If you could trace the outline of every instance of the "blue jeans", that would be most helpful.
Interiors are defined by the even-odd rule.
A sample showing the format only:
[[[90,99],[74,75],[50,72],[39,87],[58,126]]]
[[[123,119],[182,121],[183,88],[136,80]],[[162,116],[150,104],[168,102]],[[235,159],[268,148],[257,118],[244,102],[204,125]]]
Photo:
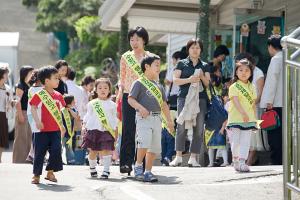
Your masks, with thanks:
[[[167,130],[164,128],[162,131],[161,146],[162,150],[161,155],[161,161],[165,158],[169,158],[167,159],[172,160],[172,156],[175,155],[175,138],[169,134]]]
[[[66,150],[66,156],[65,154],[68,166],[70,164],[75,164],[75,160],[74,147],[74,142],[71,143],[73,143],[72,147],[71,147],[65,143],[70,139],[65,137],[63,139],[63,144]]]

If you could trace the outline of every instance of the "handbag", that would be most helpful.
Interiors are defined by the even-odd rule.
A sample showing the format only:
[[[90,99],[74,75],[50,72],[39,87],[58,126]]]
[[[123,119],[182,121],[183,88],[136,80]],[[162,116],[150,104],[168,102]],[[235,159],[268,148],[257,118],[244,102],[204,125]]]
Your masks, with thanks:
[[[211,99],[210,102],[208,106],[208,111],[207,111],[205,127],[208,130],[218,130],[222,127],[223,123],[227,120],[228,116],[228,114],[223,105],[223,103],[219,96],[217,96],[215,91],[210,81],[209,86],[210,91],[211,95]]]
[[[280,119],[276,111],[271,109],[272,110],[267,110],[262,114],[261,119],[263,121],[260,125],[261,129],[267,130],[267,131],[275,129],[279,127],[280,125]]]
[[[171,111],[172,110],[177,110],[177,97],[178,99],[177,95],[170,95],[173,85],[173,82],[172,82],[169,90],[169,94],[167,99],[167,103],[169,106]]]

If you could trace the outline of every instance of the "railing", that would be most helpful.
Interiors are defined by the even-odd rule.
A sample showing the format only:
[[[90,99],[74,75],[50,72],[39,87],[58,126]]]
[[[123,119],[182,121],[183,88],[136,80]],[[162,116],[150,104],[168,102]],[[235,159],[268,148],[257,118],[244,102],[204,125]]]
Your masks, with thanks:
[[[300,27],[293,32],[289,35],[282,38],[281,43],[283,47],[283,53],[284,57],[283,62],[284,90],[283,97],[284,101],[283,110],[283,175],[283,180],[284,200],[290,200],[293,194],[297,196],[300,194],[299,180],[300,170]]]

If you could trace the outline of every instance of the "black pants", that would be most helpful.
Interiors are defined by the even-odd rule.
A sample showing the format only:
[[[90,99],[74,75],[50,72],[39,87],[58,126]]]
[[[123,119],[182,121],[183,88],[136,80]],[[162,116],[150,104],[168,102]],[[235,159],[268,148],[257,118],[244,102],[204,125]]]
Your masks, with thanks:
[[[271,154],[271,161],[273,165],[282,165],[282,109],[281,107],[277,107],[272,109],[275,110],[279,116],[280,120],[280,127],[270,131],[268,131],[268,142],[270,146]]]
[[[124,166],[125,165],[129,166],[131,169],[133,162],[134,164],[135,150],[135,140],[136,130],[135,117],[136,113],[135,109],[131,107],[128,103],[128,94],[123,94],[122,103],[122,137],[121,141],[120,158],[120,167]]]
[[[37,176],[41,175],[42,173],[44,158],[46,154],[47,151],[49,151],[49,159],[46,168],[47,171],[52,170],[55,172],[63,169],[61,151],[61,135],[60,131],[57,131],[53,132],[42,132],[34,133],[34,151],[35,151],[34,155],[33,170],[33,174]]]

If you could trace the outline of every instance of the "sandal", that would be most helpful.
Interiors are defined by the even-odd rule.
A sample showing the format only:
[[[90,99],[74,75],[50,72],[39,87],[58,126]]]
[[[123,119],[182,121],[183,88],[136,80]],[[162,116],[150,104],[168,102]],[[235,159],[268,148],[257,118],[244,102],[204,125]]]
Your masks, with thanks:
[[[32,179],[31,183],[34,184],[39,184],[40,182],[40,176],[33,176]]]
[[[53,171],[48,171],[47,176],[46,175],[45,179],[51,181],[51,182],[55,182],[56,184],[57,180],[54,175]]]

